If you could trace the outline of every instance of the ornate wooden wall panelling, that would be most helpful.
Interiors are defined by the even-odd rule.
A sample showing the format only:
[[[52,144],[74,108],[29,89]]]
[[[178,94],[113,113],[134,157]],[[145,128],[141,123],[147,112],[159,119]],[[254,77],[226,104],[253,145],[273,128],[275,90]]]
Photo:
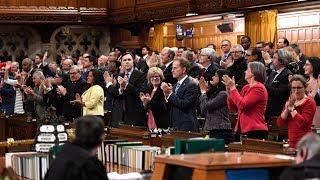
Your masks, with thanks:
[[[200,48],[206,47],[207,44],[214,43],[217,47],[217,53],[219,54],[221,53],[219,47],[220,44],[223,39],[229,39],[233,44],[237,44],[237,37],[244,34],[244,18],[237,18],[239,19],[228,20],[228,22],[232,22],[234,25],[234,32],[228,33],[222,33],[217,29],[217,25],[225,21],[219,21],[201,22],[193,24],[194,30],[194,36],[191,38],[186,38],[179,42],[176,38],[176,29],[175,24],[171,23],[166,23],[164,29],[164,46],[175,47],[183,46],[190,47],[196,50]],[[149,35],[148,44],[151,45],[153,35],[153,31],[151,30]]]
[[[300,46],[303,53],[309,56],[320,56],[320,50],[319,52],[320,46],[320,10],[312,11],[301,13],[290,13],[280,14],[278,17],[278,37],[286,37],[292,43],[296,43]]]

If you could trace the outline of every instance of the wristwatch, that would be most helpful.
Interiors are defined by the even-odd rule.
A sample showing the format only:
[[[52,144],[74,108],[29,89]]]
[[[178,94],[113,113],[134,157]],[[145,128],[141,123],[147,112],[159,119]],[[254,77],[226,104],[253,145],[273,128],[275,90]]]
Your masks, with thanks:
[[[293,107],[288,107],[288,110],[290,113],[294,111],[296,109]]]

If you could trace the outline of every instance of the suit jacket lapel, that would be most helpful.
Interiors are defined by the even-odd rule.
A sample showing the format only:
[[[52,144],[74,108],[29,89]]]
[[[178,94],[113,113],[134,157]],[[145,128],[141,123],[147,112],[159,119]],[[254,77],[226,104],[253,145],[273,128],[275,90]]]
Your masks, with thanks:
[[[188,76],[182,83],[178,89],[176,93],[176,94],[180,94],[185,90],[186,86],[190,79],[189,78]]]

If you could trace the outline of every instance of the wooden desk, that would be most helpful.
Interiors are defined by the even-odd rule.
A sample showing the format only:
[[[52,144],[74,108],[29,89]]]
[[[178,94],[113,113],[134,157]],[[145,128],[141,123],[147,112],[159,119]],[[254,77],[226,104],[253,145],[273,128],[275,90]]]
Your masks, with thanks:
[[[122,125],[117,128],[108,128],[106,132],[106,138],[114,139],[115,138],[121,139],[125,139],[129,141],[140,141],[144,143],[142,144],[161,147],[166,147],[173,146],[174,144],[175,139],[185,139],[199,137],[204,137],[206,134],[192,132],[174,131],[169,134],[165,134],[160,137],[153,137],[153,136],[146,128],[131,126],[126,125]]]
[[[144,142],[142,143],[146,145],[157,146],[161,146],[161,142],[159,141],[159,137],[152,137],[150,132],[149,132],[144,128],[124,125],[117,128],[108,128],[108,129],[106,133],[106,138],[113,139],[125,139],[129,141],[139,141]]]
[[[166,134],[161,137],[162,145],[164,147],[174,146],[174,141],[177,139],[186,139],[200,137],[204,137],[206,134],[191,132],[175,131],[174,131],[169,134]]]
[[[159,156],[155,158],[155,169],[153,173],[152,180],[163,180],[167,179],[170,175],[170,170],[173,166],[177,166],[191,168],[193,169],[191,179],[196,180],[200,180],[219,179],[226,179],[226,170],[235,169],[258,168],[268,168],[285,167],[290,166],[294,164],[294,160],[287,156],[279,155],[271,155],[265,154],[249,153],[246,152],[242,153],[208,153],[204,154],[182,155],[163,156]]]
[[[296,153],[295,149],[284,147],[284,143],[282,142],[268,141],[264,140],[252,139],[248,138],[248,139],[243,140],[242,143],[237,143],[239,142],[234,143],[230,143],[228,146],[228,151],[231,152],[253,152],[257,153],[276,154],[281,154],[290,156],[294,156],[297,154]]]
[[[19,140],[30,139],[35,138],[35,134],[37,129],[37,122],[27,122],[27,116],[25,115],[15,115],[6,119],[6,138],[14,138],[15,140]]]

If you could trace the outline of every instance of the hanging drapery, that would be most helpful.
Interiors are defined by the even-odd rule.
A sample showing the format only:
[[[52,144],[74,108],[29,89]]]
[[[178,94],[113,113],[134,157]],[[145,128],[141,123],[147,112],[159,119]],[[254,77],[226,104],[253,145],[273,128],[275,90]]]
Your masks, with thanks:
[[[161,49],[162,51],[164,40],[163,42],[164,37],[164,33],[163,30],[164,24],[160,23],[162,24],[155,24],[154,27],[154,33],[152,43],[152,47],[153,51],[157,51],[161,52]]]
[[[275,43],[277,34],[277,10],[265,10],[267,11],[250,12],[246,13],[245,16],[245,34],[251,38],[251,45],[254,46],[256,42],[261,41],[269,42],[268,41]]]

